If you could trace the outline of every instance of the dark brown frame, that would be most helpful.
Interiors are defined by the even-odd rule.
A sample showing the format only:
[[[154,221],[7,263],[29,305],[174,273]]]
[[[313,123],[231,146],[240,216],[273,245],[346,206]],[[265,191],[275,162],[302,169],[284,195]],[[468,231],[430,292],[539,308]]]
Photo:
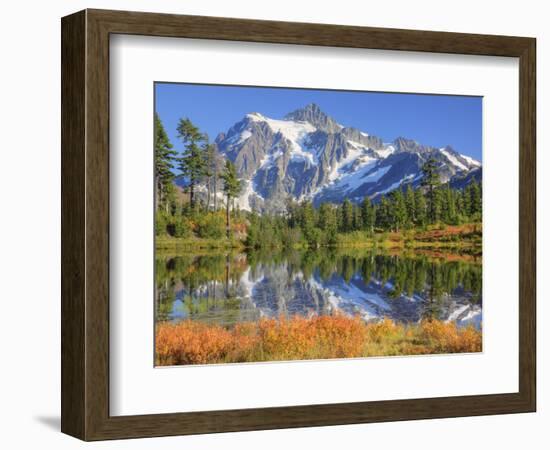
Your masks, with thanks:
[[[527,412],[536,411],[536,101],[535,93],[536,40],[532,38],[281,22],[99,10],[86,10],[62,18],[62,365],[62,431],[84,440],[128,438],[314,426]],[[266,408],[114,417],[109,415],[109,62],[109,34],[124,34],[375,49],[515,57],[519,58],[520,99],[518,107],[520,122],[519,258],[519,392],[501,394]]]

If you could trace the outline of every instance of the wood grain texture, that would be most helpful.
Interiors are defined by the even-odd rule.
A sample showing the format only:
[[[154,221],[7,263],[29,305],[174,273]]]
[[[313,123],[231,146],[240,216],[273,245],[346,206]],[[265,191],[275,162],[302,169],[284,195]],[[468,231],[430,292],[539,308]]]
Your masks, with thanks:
[[[308,24],[99,10],[87,10],[62,19],[62,243],[62,431],[85,440],[111,439],[360,423],[535,411],[536,402],[535,263],[536,230],[535,225],[535,40],[530,38]],[[272,43],[518,57],[520,61],[520,263],[520,315],[519,392],[505,394],[253,409],[115,417],[109,414],[109,35],[114,33]]]
[[[102,21],[87,13],[86,63],[87,72],[86,91],[86,212],[86,253],[87,275],[85,284],[87,301],[86,306],[86,401],[85,418],[87,439],[108,420],[109,350],[109,31],[102,28]]]
[[[520,392],[531,405],[533,412],[536,408],[536,42],[533,38],[529,43],[520,57],[520,94],[519,117],[520,121],[519,140],[520,183],[519,190],[519,340],[519,346]]]
[[[89,17],[97,18],[113,33],[155,36],[178,37],[288,44],[411,51],[467,54],[474,55],[513,56],[520,57],[530,38],[487,35],[366,27],[254,20],[132,12],[96,10],[88,10]]]
[[[61,283],[62,291],[62,310],[61,348],[62,356],[61,379],[62,387],[61,428],[63,432],[80,437],[84,436],[85,426],[82,412],[85,408],[85,316],[84,312],[85,302],[85,209],[84,205],[85,183],[85,39],[85,12],[80,12],[62,19],[62,125],[61,134],[62,152],[61,169],[62,181],[61,185],[62,273]]]

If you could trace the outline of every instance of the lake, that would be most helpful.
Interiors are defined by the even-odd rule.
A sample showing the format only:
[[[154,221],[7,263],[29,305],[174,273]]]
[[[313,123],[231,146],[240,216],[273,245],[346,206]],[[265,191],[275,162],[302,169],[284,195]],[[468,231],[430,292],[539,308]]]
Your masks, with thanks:
[[[358,315],[368,323],[387,318],[403,323],[414,323],[427,318],[456,322],[460,327],[471,324],[480,329],[482,321],[482,271],[481,260],[461,255],[432,255],[377,254],[366,251],[346,251],[335,249],[316,249],[312,250],[278,252],[256,251],[245,253],[211,254],[190,254],[175,256],[157,256],[155,263],[156,292],[155,309],[157,321],[179,321],[189,319],[230,327],[239,322],[255,321],[264,317],[270,318],[330,314]]]

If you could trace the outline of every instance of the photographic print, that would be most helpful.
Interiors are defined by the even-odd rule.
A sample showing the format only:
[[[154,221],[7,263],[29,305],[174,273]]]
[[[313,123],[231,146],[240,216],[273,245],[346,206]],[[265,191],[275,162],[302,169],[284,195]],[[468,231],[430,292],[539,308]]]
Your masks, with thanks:
[[[155,366],[398,356],[482,352],[482,97],[466,96],[215,85],[155,82],[154,150],[155,198]]]

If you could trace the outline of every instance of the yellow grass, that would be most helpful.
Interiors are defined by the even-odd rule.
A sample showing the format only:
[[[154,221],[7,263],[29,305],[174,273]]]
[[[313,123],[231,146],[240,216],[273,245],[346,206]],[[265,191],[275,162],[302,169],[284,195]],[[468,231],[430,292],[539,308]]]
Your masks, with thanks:
[[[424,321],[417,325],[401,325],[386,319],[380,323],[366,324],[358,317],[352,318],[342,315],[305,317],[297,316],[290,319],[263,319],[257,322],[240,323],[231,329],[189,320],[177,324],[163,323],[156,326],[156,365],[170,365],[250,362],[265,361],[346,358],[373,356],[408,355],[445,353],[481,352],[481,332],[471,327],[459,328],[454,324],[434,320]]]

